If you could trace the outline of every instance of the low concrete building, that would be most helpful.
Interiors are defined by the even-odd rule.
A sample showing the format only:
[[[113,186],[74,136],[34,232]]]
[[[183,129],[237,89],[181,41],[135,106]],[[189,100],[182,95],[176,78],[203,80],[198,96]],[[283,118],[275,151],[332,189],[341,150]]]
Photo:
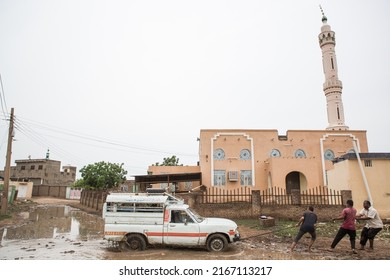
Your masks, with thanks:
[[[363,200],[370,200],[373,206],[377,209],[380,214],[381,218],[386,218],[390,217],[390,153],[362,153],[358,154],[350,153],[337,158],[334,162],[334,168],[328,172],[328,187],[335,190],[352,190],[352,198],[357,209],[363,208]]]
[[[64,166],[61,172],[61,162],[56,160],[46,159],[26,159],[22,160],[15,160],[16,166],[11,167],[10,175],[11,179],[19,181],[24,180],[33,182],[35,186],[41,185],[60,186],[68,186],[75,182],[76,176],[76,167],[72,166]]]
[[[32,196],[50,196],[66,198],[69,193],[68,189],[75,181],[77,168],[69,165],[63,166],[61,172],[61,162],[56,160],[52,160],[48,158],[43,159],[29,159],[15,160],[16,166],[11,166],[10,171],[10,180],[13,182],[31,182],[33,186]],[[0,176],[4,175],[4,171],[0,171]]]

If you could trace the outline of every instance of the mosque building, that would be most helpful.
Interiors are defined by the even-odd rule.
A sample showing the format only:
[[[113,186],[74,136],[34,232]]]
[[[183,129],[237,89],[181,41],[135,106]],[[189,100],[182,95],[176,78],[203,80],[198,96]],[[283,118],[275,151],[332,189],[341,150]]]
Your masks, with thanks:
[[[328,187],[328,173],[333,167],[333,160],[346,154],[353,153],[359,157],[359,153],[368,153],[368,145],[365,130],[350,130],[345,123],[342,95],[342,83],[339,79],[335,47],[335,33],[327,22],[327,18],[323,14],[321,31],[318,37],[321,50],[324,75],[323,90],[326,98],[328,125],[324,130],[288,130],[285,135],[280,135],[277,130],[251,129],[201,129],[199,139],[199,161],[198,166],[180,167],[171,172],[185,172],[186,168],[192,172],[196,169],[201,175],[201,184],[207,187],[219,187],[229,190],[246,186],[251,187],[255,190],[264,190],[275,187],[285,189],[289,194],[293,188],[302,191],[317,187]],[[162,166],[149,166],[149,174],[161,174],[166,173],[170,169]]]

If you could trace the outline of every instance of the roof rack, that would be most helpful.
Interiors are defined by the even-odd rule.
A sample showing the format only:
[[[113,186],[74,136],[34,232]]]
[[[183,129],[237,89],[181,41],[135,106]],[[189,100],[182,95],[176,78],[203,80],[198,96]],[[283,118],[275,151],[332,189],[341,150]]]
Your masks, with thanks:
[[[165,189],[150,188],[146,188],[146,191],[147,195],[163,195],[168,196],[169,203],[173,204],[176,203],[184,203],[184,200],[180,198],[176,197],[173,195],[167,192],[167,188]]]
[[[166,191],[165,189],[149,188],[146,188],[146,193],[149,194],[156,194],[158,195],[159,194],[161,195],[167,192]]]

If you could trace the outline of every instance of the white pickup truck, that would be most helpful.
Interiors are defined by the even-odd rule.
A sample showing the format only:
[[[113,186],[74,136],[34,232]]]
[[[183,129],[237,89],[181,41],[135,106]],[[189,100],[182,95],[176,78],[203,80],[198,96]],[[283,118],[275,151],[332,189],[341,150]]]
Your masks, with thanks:
[[[118,244],[120,249],[145,250],[148,244],[161,244],[192,247],[201,246],[205,247],[210,251],[222,251],[226,249],[228,244],[239,240],[240,236],[235,222],[228,219],[218,218],[205,218],[200,216],[192,210],[182,201],[168,194],[128,193],[112,193],[107,196],[102,215],[105,222],[104,233],[104,238]]]

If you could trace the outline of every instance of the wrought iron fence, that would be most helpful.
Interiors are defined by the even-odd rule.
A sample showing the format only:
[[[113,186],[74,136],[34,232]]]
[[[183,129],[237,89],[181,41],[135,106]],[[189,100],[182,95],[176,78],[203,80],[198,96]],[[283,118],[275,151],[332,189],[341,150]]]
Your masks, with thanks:
[[[202,203],[222,203],[241,202],[245,202],[252,203],[252,191],[253,190],[248,187],[238,188],[239,189],[226,190],[219,187],[209,187],[204,193],[203,191],[202,199]]]
[[[333,190],[326,187],[318,187],[303,191],[300,194],[300,200],[301,198],[300,204],[307,205],[343,205],[343,200],[340,191]]]
[[[287,193],[286,189],[282,188],[275,187],[260,191],[260,205],[343,205],[343,199],[340,191],[332,190],[326,187],[319,187],[311,188],[305,191]],[[243,202],[253,203],[253,196],[252,189],[248,187],[228,190],[217,187],[210,187],[205,191],[203,193],[201,203],[220,203]]]

